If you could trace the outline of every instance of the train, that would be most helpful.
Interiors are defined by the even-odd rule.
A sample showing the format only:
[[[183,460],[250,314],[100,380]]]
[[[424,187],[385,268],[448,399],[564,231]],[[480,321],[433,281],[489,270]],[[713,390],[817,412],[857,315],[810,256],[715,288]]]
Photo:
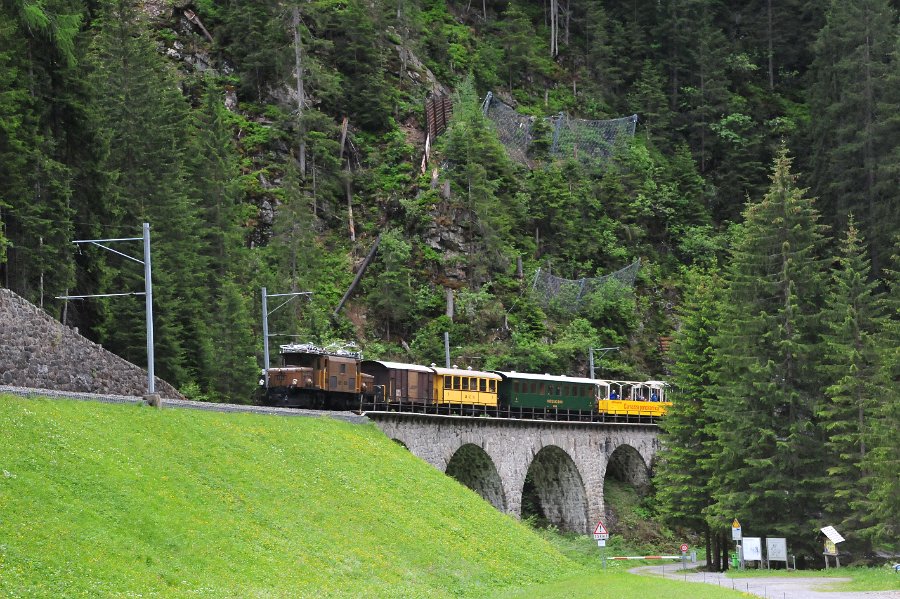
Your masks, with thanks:
[[[597,421],[654,422],[672,405],[670,386],[662,380],[626,381],[504,371],[485,371],[453,367],[449,368],[379,360],[366,360],[354,346],[324,347],[304,343],[280,345],[280,366],[263,369],[260,384],[259,402],[269,406],[366,412],[384,411],[592,422]]]

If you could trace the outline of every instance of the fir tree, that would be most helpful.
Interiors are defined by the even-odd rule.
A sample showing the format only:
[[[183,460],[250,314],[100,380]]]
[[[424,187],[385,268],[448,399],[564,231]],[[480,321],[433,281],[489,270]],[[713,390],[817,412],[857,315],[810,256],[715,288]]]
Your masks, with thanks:
[[[673,383],[679,391],[672,407],[660,424],[663,450],[656,474],[655,484],[659,508],[669,522],[706,534],[707,563],[714,564],[710,529],[705,518],[706,511],[712,503],[711,475],[716,466],[715,462],[713,422],[707,411],[709,406],[716,402],[714,375],[715,352],[713,339],[719,327],[720,304],[723,286],[718,274],[693,271],[686,276],[687,290],[680,314],[680,326],[672,349],[673,369]]]
[[[244,225],[254,217],[251,207],[244,201],[244,195],[239,183],[240,172],[234,143],[226,123],[228,116],[221,99],[221,91],[210,81],[205,81],[206,89],[194,139],[197,148],[195,164],[191,166],[195,184],[194,194],[199,198],[202,244],[209,266],[203,286],[206,290],[207,300],[215,308],[204,313],[204,327],[208,334],[199,344],[199,352],[194,358],[196,376],[202,391],[208,395],[242,403],[250,400],[255,382],[256,366],[253,303],[258,286],[254,284]]]
[[[0,234],[0,262],[3,272],[3,283],[43,307],[55,295],[63,293],[74,284],[73,240],[74,236],[74,212],[72,204],[74,170],[64,160],[77,163],[83,152],[80,147],[90,143],[91,134],[79,129],[81,112],[75,98],[83,86],[77,79],[77,61],[80,50],[76,43],[81,27],[83,7],[61,0],[50,0],[45,2],[9,1],[0,7],[0,90],[0,182],[0,209],[4,225]],[[68,145],[67,135],[84,134],[78,147]],[[3,260],[7,245],[10,250]]]
[[[888,0],[834,0],[826,13],[826,22],[815,43],[814,78],[810,99],[813,126],[812,155],[814,189],[822,201],[822,209],[827,221],[837,228],[844,229],[850,212],[862,216],[861,228],[871,243],[873,268],[876,273],[883,267],[881,248],[887,248],[896,228],[884,227],[879,218],[896,219],[896,211],[884,211],[885,202],[897,203],[897,190],[879,186],[879,171],[887,149],[884,145],[897,142],[883,138],[882,120],[898,111],[898,104],[884,106],[890,57],[897,39],[896,12]]]
[[[382,234],[378,252],[381,271],[375,279],[371,294],[372,302],[375,312],[385,324],[385,337],[389,341],[392,334],[405,335],[410,332],[409,316],[414,303],[412,280],[412,271],[408,266],[412,251],[412,246],[404,240],[396,229],[389,229]]]
[[[859,532],[877,547],[896,552],[900,549],[900,479],[897,475],[897,466],[900,462],[900,394],[896,383],[900,378],[900,243],[894,243],[892,268],[885,269],[885,281],[888,291],[883,298],[882,305],[886,314],[886,320],[876,342],[880,349],[882,372],[881,379],[884,383],[873,403],[869,432],[870,445],[861,463],[861,468],[870,491],[868,495],[860,498],[859,508],[867,514],[866,527]]]
[[[158,375],[177,386],[192,380],[203,342],[209,335],[205,325],[209,299],[202,284],[208,263],[200,228],[200,208],[191,190],[188,155],[193,127],[187,103],[168,64],[163,62],[135,6],[128,0],[116,0],[103,5],[90,58],[92,70],[90,78],[94,90],[93,109],[96,130],[104,142],[104,154],[100,166],[107,176],[101,199],[92,206],[96,216],[103,219],[106,234],[125,235],[140,231],[141,222],[150,222],[153,255],[154,321]],[[141,300],[109,299],[96,330],[104,346],[135,363],[145,363],[144,315]],[[107,257],[109,266],[102,291],[133,291],[143,288],[141,269],[114,257]]]
[[[664,82],[658,66],[650,60],[646,60],[639,79],[635,82],[633,90],[628,96],[629,105],[641,114],[641,124],[648,138],[661,147],[667,147],[667,141],[671,134],[671,125],[674,114],[670,108],[664,88]]]
[[[862,465],[868,452],[872,447],[872,424],[885,392],[881,379],[883,371],[879,362],[879,336],[886,323],[880,313],[876,283],[870,280],[870,265],[866,256],[867,250],[851,216],[846,235],[842,241],[837,268],[834,272],[823,316],[825,331],[823,335],[822,370],[826,384],[825,400],[818,410],[827,439],[826,446],[829,455],[827,489],[825,507],[840,530],[846,530],[850,548],[861,541],[856,533],[870,524],[869,495],[873,481]]]
[[[717,422],[720,461],[714,481],[714,504],[709,514],[711,523],[724,527],[735,517],[791,538],[794,545],[812,553],[808,532],[819,509],[819,487],[822,476],[821,436],[815,417],[815,402],[821,391],[815,367],[819,348],[816,342],[822,280],[821,260],[818,256],[823,238],[814,204],[796,184],[790,169],[791,160],[783,150],[775,161],[771,186],[761,201],[749,204],[744,213],[745,220],[734,246],[726,276],[727,288],[723,305],[723,323],[715,340],[719,357],[717,403],[710,409]]]

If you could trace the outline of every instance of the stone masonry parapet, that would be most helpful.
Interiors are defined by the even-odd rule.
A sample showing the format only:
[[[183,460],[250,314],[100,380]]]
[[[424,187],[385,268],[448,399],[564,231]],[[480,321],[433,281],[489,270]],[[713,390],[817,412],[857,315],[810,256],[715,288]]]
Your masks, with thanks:
[[[147,371],[125,360],[79,334],[73,329],[64,325],[10,290],[0,288],[0,385],[42,388],[52,390],[132,396],[141,396],[147,393]],[[178,399],[182,397],[173,386],[156,377],[156,390],[163,398]]]

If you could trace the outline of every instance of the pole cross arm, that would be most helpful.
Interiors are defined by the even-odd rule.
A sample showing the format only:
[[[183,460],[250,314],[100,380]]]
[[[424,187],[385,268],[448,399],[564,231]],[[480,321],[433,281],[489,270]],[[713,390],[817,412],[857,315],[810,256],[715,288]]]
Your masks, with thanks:
[[[145,296],[146,292],[127,292],[125,293],[95,294],[91,295],[75,295],[55,296],[55,299],[63,299],[67,300],[72,299],[82,299],[93,298],[108,297],[131,296]]]
[[[90,298],[132,296],[145,296],[145,317],[147,340],[147,349],[148,395],[155,394],[154,351],[152,298],[152,272],[150,252],[150,223],[142,223],[142,237],[74,240],[73,244],[92,244],[144,266],[144,274],[145,292],[132,292],[86,295],[58,296],[57,299],[76,299],[80,300]],[[143,242],[143,260],[134,257],[109,247],[103,244],[118,242],[133,242],[138,241]]]
[[[266,297],[289,297],[280,304],[274,308],[268,311],[267,316],[272,314],[293,300],[298,296],[312,296],[312,292],[295,292],[293,293],[267,294]]]

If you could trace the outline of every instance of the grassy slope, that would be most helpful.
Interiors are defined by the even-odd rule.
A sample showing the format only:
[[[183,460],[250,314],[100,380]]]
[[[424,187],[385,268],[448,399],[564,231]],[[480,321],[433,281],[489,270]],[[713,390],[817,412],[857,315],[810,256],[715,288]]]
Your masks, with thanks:
[[[0,406],[0,596],[62,596],[140,593],[144,595],[203,596],[371,595],[417,597],[456,595],[482,596],[496,588],[554,578],[572,569],[572,564],[524,526],[496,512],[485,502],[384,438],[377,429],[318,419],[233,415],[61,401],[43,401],[1,397]]]
[[[0,396],[0,597],[136,596],[207,597],[397,597],[494,596],[531,586],[530,597],[566,596],[566,588],[600,597],[647,597],[660,581],[610,572],[606,583],[597,574],[585,579],[586,568],[596,573],[595,568],[512,519],[499,513],[472,493],[386,439],[376,428],[327,420],[169,410],[79,402],[35,400]]]

